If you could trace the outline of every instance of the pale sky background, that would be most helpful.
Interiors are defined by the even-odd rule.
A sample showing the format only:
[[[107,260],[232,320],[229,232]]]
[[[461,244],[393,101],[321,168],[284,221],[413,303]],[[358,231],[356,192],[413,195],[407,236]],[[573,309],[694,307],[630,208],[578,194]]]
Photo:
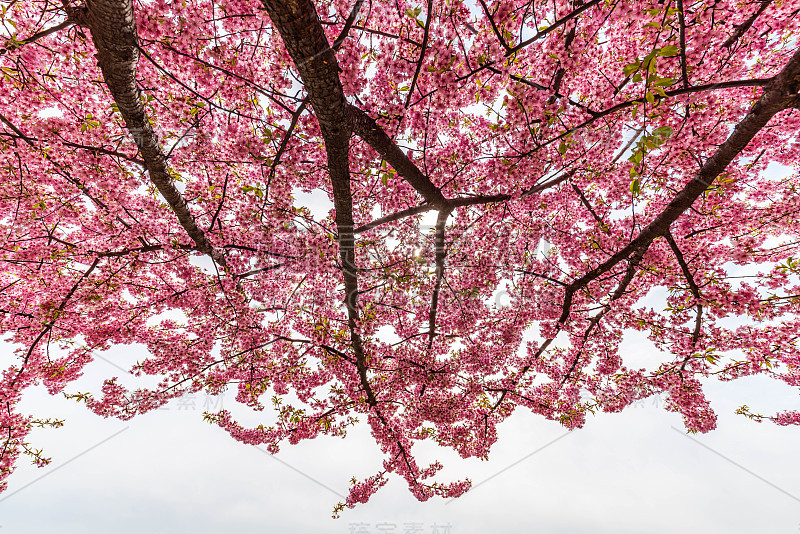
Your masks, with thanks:
[[[266,420],[237,408],[232,391],[217,399],[199,394],[128,422],[100,418],[73,401],[48,395],[42,387],[27,391],[22,411],[67,420],[64,428],[32,431],[31,442],[54,459],[50,466],[38,470],[23,459],[0,498],[0,533],[180,533],[207,534],[223,532],[298,533],[478,534],[487,532],[598,533],[795,533],[800,532],[800,428],[753,422],[733,413],[742,403],[763,414],[800,407],[798,395],[792,388],[761,376],[728,383],[711,382],[706,389],[719,418],[717,431],[688,438],[679,415],[665,411],[663,401],[655,396],[616,414],[590,416],[584,429],[567,433],[560,425],[520,410],[499,428],[499,439],[488,461],[462,460],[451,451],[420,447],[420,464],[437,458],[446,465],[438,480],[472,479],[475,488],[451,503],[437,498],[421,504],[411,496],[403,480],[396,476],[368,502],[331,520],[332,507],[346,495],[350,477],[364,478],[380,470],[382,458],[365,425],[360,425],[343,440],[325,437],[284,447],[276,457],[233,440],[222,429],[202,421],[202,411],[224,406],[254,425]],[[639,333],[623,342],[623,356],[630,367],[651,367],[660,359],[657,350]],[[105,378],[125,375],[107,361],[96,360],[68,391],[97,391]],[[119,347],[102,355],[124,369],[145,355],[140,347]],[[324,213],[326,204],[302,195],[297,199]],[[11,347],[5,344],[0,351],[0,368],[11,362]]]
[[[765,412],[797,405],[797,392],[759,377],[709,387],[710,400],[719,413],[719,428],[704,436],[686,437],[678,415],[664,411],[658,398],[649,399],[618,414],[603,414],[589,419],[584,429],[567,433],[559,425],[521,411],[500,427],[500,437],[489,462],[459,460],[446,450],[436,455],[447,465],[441,478],[469,476],[476,485],[556,439],[562,438],[451,502],[437,499],[420,504],[407,492],[405,483],[396,476],[367,504],[344,512],[339,520],[330,519],[332,506],[346,493],[350,476],[366,477],[379,469],[381,456],[362,425],[345,439],[322,438],[285,448],[275,457],[232,440],[224,431],[201,420],[205,402],[219,402],[197,395],[193,406],[185,399],[129,422],[104,419],[61,397],[50,397],[40,388],[23,406],[44,415],[68,419],[62,429],[34,431],[32,439],[54,459],[49,467],[38,469],[23,463],[0,498],[0,531],[12,533],[212,533],[234,531],[318,533],[378,532],[457,534],[492,532],[637,533],[701,532],[706,533],[794,533],[800,531],[800,429],[755,423],[732,413],[743,401]],[[99,360],[71,391],[95,386],[117,370]],[[630,343],[626,354],[650,358],[644,343]],[[69,463],[72,458],[121,431],[117,435]],[[720,456],[721,454],[763,478],[765,482]],[[227,407],[233,407],[232,393],[220,400]],[[291,469],[287,464],[315,479],[329,490]]]

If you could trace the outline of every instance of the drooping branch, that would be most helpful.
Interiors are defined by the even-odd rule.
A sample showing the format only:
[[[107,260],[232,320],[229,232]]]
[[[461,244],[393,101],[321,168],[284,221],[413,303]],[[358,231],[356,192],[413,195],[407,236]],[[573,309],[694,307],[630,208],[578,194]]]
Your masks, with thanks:
[[[450,214],[450,210],[444,210],[439,212],[435,228],[435,238],[434,242],[435,250],[435,281],[432,293],[429,314],[428,349],[431,350],[436,332],[436,319],[441,288],[441,284],[444,276],[446,252],[445,241],[445,228],[447,220]]]
[[[672,236],[671,232],[667,231],[664,236],[673,252],[680,266],[685,279],[696,302],[697,311],[695,325],[692,337],[692,346],[695,346],[698,341],[702,324],[703,306],[699,301],[701,298],[700,290],[679,247]]]
[[[213,247],[193,216],[185,199],[174,183],[167,160],[142,103],[141,96],[136,80],[136,67],[139,56],[136,26],[132,0],[89,0],[87,20],[97,52],[97,58],[106,84],[125,121],[128,129],[140,151],[150,178],[177,217],[181,225],[196,244],[199,251],[210,256],[217,263],[225,267],[226,261],[222,253]]]

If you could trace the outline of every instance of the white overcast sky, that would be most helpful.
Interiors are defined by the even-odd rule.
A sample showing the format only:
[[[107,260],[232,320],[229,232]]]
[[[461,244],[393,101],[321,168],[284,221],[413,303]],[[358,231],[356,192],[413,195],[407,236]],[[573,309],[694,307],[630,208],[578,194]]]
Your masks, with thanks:
[[[420,461],[438,459],[445,464],[440,481],[469,477],[475,488],[452,503],[437,498],[421,504],[411,496],[402,480],[395,476],[370,502],[331,520],[332,507],[346,495],[350,477],[367,477],[380,470],[382,458],[363,424],[343,439],[320,438],[294,446],[286,445],[276,457],[233,440],[223,430],[202,421],[202,410],[223,406],[238,413],[231,391],[222,397],[175,400],[165,408],[126,422],[100,418],[74,402],[36,388],[27,392],[21,410],[38,416],[67,419],[64,428],[35,430],[30,437],[54,462],[39,470],[22,459],[0,499],[0,533],[180,533],[207,534],[232,531],[268,533],[414,534],[553,533],[797,533],[800,529],[800,428],[755,423],[733,413],[743,403],[761,413],[800,408],[797,391],[765,377],[752,377],[729,383],[710,382],[706,390],[719,417],[717,431],[688,438],[678,415],[664,411],[661,399],[653,397],[618,413],[589,417],[584,429],[568,433],[559,425],[521,410],[503,424],[489,461],[463,460],[447,450],[420,449]],[[68,391],[97,391],[104,378],[125,375],[108,361],[125,368],[145,355],[140,347],[118,347],[89,365],[83,378],[68,386]],[[640,334],[623,342],[623,356],[630,367],[651,367],[660,358],[655,348]],[[327,212],[325,202],[299,197],[319,214]],[[1,345],[0,368],[12,362],[10,345]],[[244,418],[258,425],[256,414]]]

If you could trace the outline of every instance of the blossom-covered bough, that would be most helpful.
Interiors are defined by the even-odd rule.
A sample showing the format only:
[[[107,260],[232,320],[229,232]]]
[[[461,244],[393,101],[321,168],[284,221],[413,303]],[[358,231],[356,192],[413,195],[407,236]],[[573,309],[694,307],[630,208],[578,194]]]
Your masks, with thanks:
[[[366,419],[386,460],[378,473],[354,484],[341,508],[365,501],[396,472],[419,499],[463,494],[470,483],[434,481],[441,465],[419,466],[414,457],[414,444],[427,439],[467,457],[487,457],[498,425],[519,406],[575,429],[590,411],[618,411],[638,399],[664,392],[691,432],[714,429],[715,416],[703,394],[701,381],[761,374],[800,387],[800,355],[796,347],[800,304],[800,178],[797,173],[800,71],[800,5],[789,0],[736,1],[558,0],[554,1],[362,0],[87,1],[18,0],[2,4],[0,17],[1,329],[14,354],[4,358],[0,390],[0,465],[2,486],[22,453],[47,462],[25,439],[33,425],[60,425],[17,410],[26,389],[38,384],[84,403],[97,414],[128,419],[186,393],[237,390],[236,400],[254,409],[274,409],[257,428],[246,428],[226,409],[205,415],[236,439],[270,449],[322,435],[342,436],[358,418]],[[94,396],[69,388],[95,356],[112,347],[139,343],[150,352],[131,372],[160,377],[159,387],[130,390],[111,377]],[[665,357],[654,370],[618,351],[625,332],[644,331]],[[323,219],[293,200],[299,190],[327,192],[335,208]],[[800,423],[798,411],[764,416],[742,408],[744,415],[788,425]]]

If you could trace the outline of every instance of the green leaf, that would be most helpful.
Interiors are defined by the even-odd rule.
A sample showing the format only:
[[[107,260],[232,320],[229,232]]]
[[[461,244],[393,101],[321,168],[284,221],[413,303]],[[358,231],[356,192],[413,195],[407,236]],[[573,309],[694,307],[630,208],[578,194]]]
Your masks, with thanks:
[[[559,153],[563,156],[566,152],[568,148],[568,146],[566,142],[562,141],[559,146],[558,149]]]
[[[666,56],[673,56],[677,54],[679,50],[677,46],[673,45],[667,45],[659,50],[658,55],[663,57]]]
[[[637,176],[631,183],[629,187],[630,192],[635,195],[640,193],[641,192],[639,179]]]
[[[638,60],[636,62],[626,65],[623,69],[623,73],[627,76],[631,75],[631,74],[639,69],[640,63]]]
[[[661,87],[668,87],[674,84],[675,80],[674,78],[667,77],[665,78],[661,78],[653,82],[653,86],[654,85]]]
[[[671,127],[667,126],[663,126],[655,129],[653,132],[654,135],[666,138],[670,137],[673,133],[673,129]]]

